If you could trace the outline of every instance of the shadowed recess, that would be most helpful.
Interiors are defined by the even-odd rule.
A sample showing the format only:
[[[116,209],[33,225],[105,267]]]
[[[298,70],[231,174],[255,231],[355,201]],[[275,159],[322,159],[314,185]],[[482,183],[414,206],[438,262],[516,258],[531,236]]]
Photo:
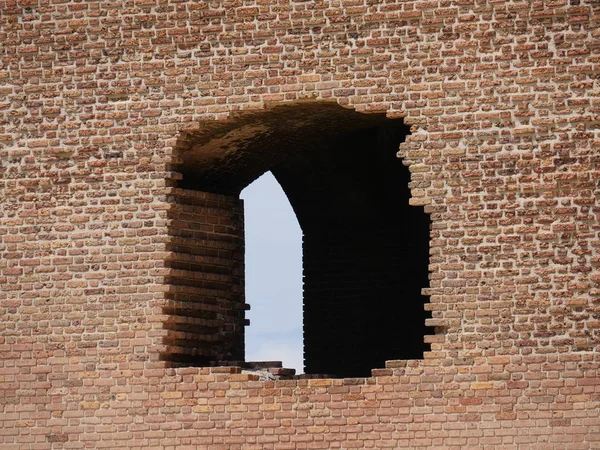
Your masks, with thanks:
[[[173,255],[167,264],[170,269],[164,359],[181,364],[236,364],[244,361],[244,328],[243,207],[238,197],[241,190],[266,171],[271,171],[290,200],[303,232],[303,274],[304,361],[306,373],[348,377],[370,375],[370,369],[383,367],[386,360],[421,358],[427,348],[423,341],[426,333],[423,288],[427,286],[429,219],[422,209],[409,206],[409,172],[396,155],[399,145],[410,131],[401,119],[387,119],[385,114],[362,114],[328,102],[301,102],[276,106],[263,110],[238,113],[227,120],[203,123],[198,130],[186,134],[181,147],[179,171],[183,176],[172,198],[169,248]]]

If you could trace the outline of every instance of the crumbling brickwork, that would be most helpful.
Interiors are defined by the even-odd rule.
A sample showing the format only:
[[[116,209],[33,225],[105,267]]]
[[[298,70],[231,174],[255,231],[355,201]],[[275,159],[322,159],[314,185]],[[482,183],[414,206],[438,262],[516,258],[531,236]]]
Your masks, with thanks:
[[[263,0],[210,2],[139,0],[126,1],[0,0],[0,445],[1,449],[148,448],[298,449],[303,448],[598,448],[600,444],[600,85],[600,6],[596,0],[270,1]],[[237,114],[273,114],[280,106],[304,103],[322,112],[341,105],[352,113],[375,113],[401,119],[412,128],[398,152],[410,172],[411,205],[425,208],[431,223],[427,323],[433,330],[423,360],[392,360],[365,378],[262,381],[236,367],[175,367],[169,358],[174,284],[182,274],[175,246],[185,210],[180,199],[202,195],[185,192],[211,175],[186,169],[186,151],[197,146],[230,155],[250,144],[241,137],[221,148],[203,140],[207,130],[225,128],[235,134]],[[298,122],[286,147],[314,147],[317,125],[328,123],[325,114],[316,121]],[[266,119],[249,135],[285,136],[272,119]],[[346,126],[341,114],[329,117],[333,126]]]

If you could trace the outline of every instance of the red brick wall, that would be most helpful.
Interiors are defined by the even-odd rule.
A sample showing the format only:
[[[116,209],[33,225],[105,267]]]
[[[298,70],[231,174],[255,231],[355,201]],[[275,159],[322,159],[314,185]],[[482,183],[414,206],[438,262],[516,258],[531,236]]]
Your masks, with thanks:
[[[169,211],[170,222],[167,249],[171,251],[166,264],[170,271],[164,282],[169,286],[166,295],[167,300],[162,312],[168,317],[163,326],[167,333],[163,340],[166,347],[162,353],[162,358],[175,363],[200,366],[244,361],[244,333],[246,304],[244,300],[244,221],[242,200],[232,197],[202,192],[176,189],[172,200],[174,205]]]
[[[480,1],[286,2],[62,1],[33,2],[0,0],[0,447],[5,448],[369,448],[420,447],[597,448],[600,437],[599,205],[600,11],[596,1]],[[227,118],[231,113],[299,99],[328,100],[362,112],[385,111],[391,117],[403,117],[413,132],[399,150],[411,172],[411,204],[424,205],[432,220],[429,324],[438,328],[424,361],[393,362],[367,379],[260,382],[245,374],[211,373],[205,368],[166,368],[163,360],[168,285],[175,269],[168,267],[174,191],[181,149],[190,144],[201,122]]]

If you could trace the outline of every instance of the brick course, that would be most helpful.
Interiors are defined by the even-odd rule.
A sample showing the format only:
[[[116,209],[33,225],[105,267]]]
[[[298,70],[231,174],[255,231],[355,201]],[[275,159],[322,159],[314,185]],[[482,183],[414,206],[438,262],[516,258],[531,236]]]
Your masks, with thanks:
[[[141,0],[127,1],[0,0],[0,441],[1,449],[136,448],[286,449],[315,448],[600,448],[600,221],[600,6],[597,1],[493,1],[489,0],[274,2],[268,0],[208,2]],[[261,381],[237,368],[170,367],[164,357],[173,252],[182,153],[212,121],[234,121],[235,114],[303,100],[338,104],[361,113],[384,113],[412,127],[398,153],[411,172],[411,205],[423,206],[431,219],[429,305],[435,334],[426,337],[431,347],[422,360],[390,361],[368,378]]]

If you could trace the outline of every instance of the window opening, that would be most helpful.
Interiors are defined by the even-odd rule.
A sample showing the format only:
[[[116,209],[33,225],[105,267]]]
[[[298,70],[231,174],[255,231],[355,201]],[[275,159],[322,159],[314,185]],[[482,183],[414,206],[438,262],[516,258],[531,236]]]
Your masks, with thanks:
[[[245,238],[245,268],[246,302],[252,306],[247,314],[250,324],[246,329],[246,361],[282,361],[284,368],[295,369],[297,375],[303,372],[302,311],[302,233],[294,212],[283,190],[271,173],[267,172],[245,188],[239,197],[244,200]]]
[[[401,119],[387,119],[384,114],[362,114],[331,103],[309,102],[276,106],[267,110],[241,113],[225,121],[208,123],[187,137],[189,144],[182,150],[180,171],[183,176],[174,195],[170,230],[172,255],[166,265],[174,269],[167,281],[169,285],[164,358],[176,364],[213,365],[244,364],[244,327],[245,323],[243,210],[239,196],[242,189],[269,170],[287,195],[302,230],[303,274],[303,345],[306,374],[342,377],[369,376],[372,369],[384,367],[386,360],[422,358],[428,347],[424,342],[426,314],[421,289],[428,286],[429,217],[419,208],[409,206],[409,171],[396,156],[399,145],[410,131]]]

